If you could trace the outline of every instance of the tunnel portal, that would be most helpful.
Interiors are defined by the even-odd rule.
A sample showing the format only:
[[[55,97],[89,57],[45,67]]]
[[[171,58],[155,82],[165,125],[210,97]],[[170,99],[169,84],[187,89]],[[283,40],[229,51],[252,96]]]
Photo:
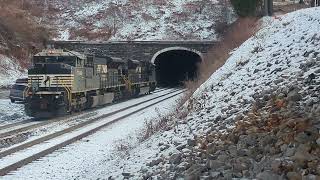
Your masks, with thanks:
[[[183,85],[183,81],[192,80],[197,77],[198,65],[202,60],[200,54],[192,51],[186,50],[181,50],[171,50],[163,52],[156,56],[154,60],[154,63],[156,67],[156,74],[158,86],[163,87],[175,87]]]

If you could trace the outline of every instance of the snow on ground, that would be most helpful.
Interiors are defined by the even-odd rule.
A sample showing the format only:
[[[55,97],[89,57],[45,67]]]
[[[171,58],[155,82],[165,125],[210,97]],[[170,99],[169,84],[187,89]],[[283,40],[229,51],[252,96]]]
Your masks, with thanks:
[[[41,128],[37,128],[33,130],[28,133],[26,138],[23,142],[12,145],[9,141],[9,146],[6,144],[0,144],[0,146],[2,145],[7,148],[0,148],[0,151],[4,151],[6,150],[25,143],[30,142],[41,137],[54,133],[78,124],[82,122],[87,121],[96,117],[110,113],[145,101],[154,98],[164,95],[168,93],[177,91],[177,89],[167,89],[159,92],[155,92],[149,95],[131,99],[123,102],[108,105],[104,107],[101,107],[95,110],[90,111],[90,112],[75,116],[50,124],[46,126],[41,126]],[[0,115],[0,125],[3,125],[28,119],[24,112],[24,106],[20,104],[16,104],[12,103],[8,100],[0,100],[0,109],[2,106],[4,111]],[[30,123],[29,123],[2,130],[1,133],[7,132],[15,129],[31,125],[31,123],[34,124],[40,123],[43,121],[35,121]],[[8,109],[14,109],[14,111],[5,111]]]
[[[103,174],[115,164],[117,159],[121,159],[122,155],[118,153],[117,148],[119,141],[126,137],[130,139],[135,136],[144,125],[146,121],[150,121],[158,118],[158,112],[161,112],[162,115],[171,112],[175,105],[177,100],[182,95],[179,95],[149,108],[113,124],[90,136],[85,138],[78,142],[68,146],[47,156],[36,162],[34,162],[20,169],[16,172],[2,178],[5,179],[35,179],[33,178],[42,179],[89,179],[95,179],[103,175],[103,179],[108,178]]]
[[[11,59],[4,55],[0,54],[0,88],[2,87],[6,87],[10,85],[14,84],[15,80],[19,78],[24,77],[25,75],[19,68],[19,66]]]
[[[7,90],[1,90],[1,88],[6,88],[14,84],[16,80],[16,79],[25,77],[26,76],[24,72],[21,72],[21,70],[17,64],[11,59],[4,55],[0,55],[0,125],[2,125],[13,122],[21,121],[28,118],[25,115],[22,104],[17,104],[11,103],[8,97],[9,93]]]
[[[24,109],[24,105],[23,104],[19,104],[11,103],[10,99],[0,99],[0,125],[5,125],[10,123],[22,121],[28,119],[29,119],[29,117],[25,115]]]
[[[55,38],[57,39],[67,41],[65,40],[69,40],[70,36],[70,34],[69,29],[67,29],[60,31],[60,33],[59,38]]]
[[[100,177],[107,177],[111,175],[116,178],[120,179],[124,177],[123,171],[134,179],[139,179],[150,176],[159,177],[173,168],[182,169],[186,167],[182,164],[177,165],[172,163],[175,159],[177,152],[185,154],[190,153],[187,146],[193,146],[194,139],[214,130],[223,133],[234,127],[235,121],[241,117],[242,113],[246,112],[250,109],[254,99],[254,94],[265,91],[275,89],[279,86],[283,85],[290,84],[288,77],[296,77],[307,78],[313,71],[319,71],[319,69],[313,69],[307,72],[302,71],[303,64],[310,62],[320,61],[320,53],[319,49],[320,37],[319,31],[320,27],[319,6],[318,8],[306,9],[298,11],[282,16],[265,18],[262,29],[253,37],[248,40],[235,51],[222,68],[217,71],[197,90],[193,96],[193,100],[189,100],[183,109],[189,109],[190,112],[186,118],[180,121],[174,129],[158,134],[131,151],[125,160],[115,160],[113,166],[107,167]]]

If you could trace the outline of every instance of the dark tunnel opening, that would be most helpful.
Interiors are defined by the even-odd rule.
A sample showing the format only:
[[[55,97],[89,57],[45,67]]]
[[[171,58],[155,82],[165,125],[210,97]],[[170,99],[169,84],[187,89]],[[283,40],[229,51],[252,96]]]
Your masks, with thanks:
[[[196,53],[186,50],[171,50],[162,53],[157,56],[155,60],[156,70],[156,74],[158,86],[163,87],[174,87],[183,85],[184,81],[196,79],[197,75],[198,65],[201,61],[201,57]]]

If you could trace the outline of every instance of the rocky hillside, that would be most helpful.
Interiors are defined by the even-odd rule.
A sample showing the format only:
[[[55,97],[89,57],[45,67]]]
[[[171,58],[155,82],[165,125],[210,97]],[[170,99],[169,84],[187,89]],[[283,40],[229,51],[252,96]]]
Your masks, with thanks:
[[[0,89],[2,88],[6,88],[13,84],[14,83],[16,79],[21,78],[26,76],[25,73],[26,73],[24,69],[21,69],[19,65],[18,64],[17,60],[8,57],[4,55],[0,54]]]
[[[28,65],[30,61],[30,55],[32,52],[34,50],[42,48],[43,43],[49,38],[49,32],[46,27],[42,24],[40,17],[41,13],[39,15],[38,9],[34,8],[28,1],[12,0],[2,0],[0,3],[0,87],[6,86],[13,83],[16,78],[21,76],[24,72],[23,72]]]
[[[52,23],[57,27],[59,33],[57,39],[68,40],[68,39],[89,40],[166,40],[185,40],[202,40],[217,39],[217,34],[214,29],[219,25],[232,22],[236,19],[230,7],[216,0],[176,0],[172,1],[162,0],[145,0],[141,1],[133,0],[122,0],[118,1],[104,0],[92,1],[94,0],[74,0],[70,1],[62,0],[50,0],[48,6],[48,11],[52,13],[52,9],[56,10],[56,16],[50,16]]]
[[[281,16],[265,18],[260,31],[235,50],[224,66],[215,72],[194,94],[190,100],[169,119],[164,118],[160,120],[163,130],[132,149],[126,150],[124,158],[120,157],[107,165],[105,174],[113,178],[147,179],[151,177],[158,179],[175,179],[179,178],[192,179],[223,179],[240,178],[277,179],[320,179],[320,173],[320,123],[319,119],[320,115],[320,53],[319,49],[320,37],[319,31],[320,27],[319,8],[301,10]]]

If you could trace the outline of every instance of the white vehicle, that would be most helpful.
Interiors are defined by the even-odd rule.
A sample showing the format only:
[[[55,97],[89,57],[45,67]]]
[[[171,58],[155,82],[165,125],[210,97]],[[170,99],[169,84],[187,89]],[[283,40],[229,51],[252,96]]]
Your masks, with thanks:
[[[11,87],[10,92],[10,93],[9,97],[12,103],[17,102],[15,101],[24,102],[27,95],[26,93],[27,93],[28,84],[28,80],[27,78],[23,78],[21,79],[17,79],[15,84]]]

